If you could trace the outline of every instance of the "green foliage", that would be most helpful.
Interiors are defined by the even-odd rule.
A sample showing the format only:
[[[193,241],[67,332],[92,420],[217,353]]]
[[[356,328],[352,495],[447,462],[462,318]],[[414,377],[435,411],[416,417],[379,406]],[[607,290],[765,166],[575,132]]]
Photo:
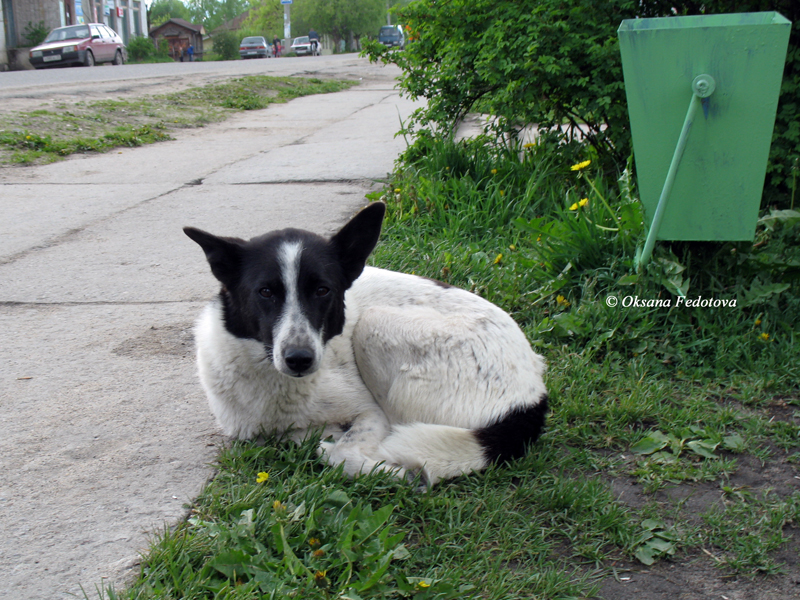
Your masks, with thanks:
[[[44,21],[40,21],[37,23],[28,22],[23,31],[23,37],[26,38],[31,46],[36,46],[42,43],[47,36],[50,30],[45,25]]]
[[[260,35],[265,37],[270,43],[275,33],[283,31],[284,7],[280,4],[280,0],[267,0],[256,4],[251,8],[248,17],[239,33],[243,38],[246,35]],[[278,37],[283,37],[281,32]]]
[[[778,10],[794,21],[768,170],[767,203],[781,200],[787,207],[791,191],[797,188],[797,171],[791,170],[800,156],[800,8],[795,0],[721,0],[708,3],[617,0],[599,3],[588,0],[455,0],[448,2],[421,0],[397,11],[411,41],[404,52],[391,52],[377,42],[365,42],[365,52],[371,60],[397,64],[403,69],[399,86],[411,98],[426,98],[427,104],[415,112],[408,124],[408,131],[431,130],[443,134],[452,130],[469,111],[479,111],[496,117],[490,126],[496,136],[514,136],[520,127],[535,123],[565,144],[583,135],[594,150],[602,170],[611,172],[630,155],[631,145],[624,86],[616,30],[624,18],[709,13]]]
[[[161,25],[171,18],[179,18],[191,22],[192,16],[189,10],[181,0],[154,0],[148,11],[148,17],[151,28]]]
[[[222,60],[235,60],[239,58],[239,43],[241,39],[238,32],[226,31],[219,31],[212,37],[213,45],[213,52]]]
[[[341,40],[347,40],[351,34],[356,38],[365,35],[376,35],[380,27],[386,20],[386,8],[387,4],[385,0],[306,0],[293,6],[292,21],[293,35],[304,35],[312,28],[321,34],[327,34],[331,36],[336,44]]]
[[[137,36],[131,38],[127,46],[129,59],[135,62],[143,61],[152,58],[156,55],[156,48],[152,39],[146,36]]]
[[[190,21],[197,24],[202,23],[207,32],[212,32],[218,27],[240,15],[250,8],[251,3],[250,0],[187,0],[185,3],[191,17]]]

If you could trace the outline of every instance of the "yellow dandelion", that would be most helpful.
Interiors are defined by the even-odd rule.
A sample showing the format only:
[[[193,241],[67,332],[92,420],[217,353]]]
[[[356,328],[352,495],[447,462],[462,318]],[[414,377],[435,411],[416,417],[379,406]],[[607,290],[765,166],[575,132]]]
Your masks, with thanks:
[[[446,170],[450,171],[448,170],[450,170],[450,166],[446,166],[445,169]]]
[[[259,472],[256,478],[256,482],[260,484],[266,482],[269,478],[269,474],[266,472]]]
[[[279,511],[285,509],[285,505],[282,504],[279,500],[275,500],[273,503],[273,508],[275,511]]]
[[[577,203],[573,203],[569,208],[570,211],[574,211],[578,209],[579,208],[579,204]]]
[[[541,242],[542,237],[543,236],[539,235],[537,237],[537,243]]]
[[[26,136],[26,140],[31,140],[32,138],[32,136],[28,135]]]
[[[497,169],[492,169],[491,172],[493,175],[497,174]]]
[[[770,337],[769,333],[765,332],[762,332],[759,337],[764,341],[769,341]]]
[[[318,558],[324,556],[325,552],[321,549],[317,549],[312,552],[312,554],[313,556]]]
[[[589,202],[588,198],[583,198],[578,203],[580,207],[582,207],[586,206]]]
[[[424,581],[420,581],[417,583],[417,587],[422,589],[429,588],[430,586],[430,584]]]
[[[321,543],[319,539],[313,537],[308,540],[309,545],[313,548],[315,548],[321,545]]]
[[[512,245],[509,245],[509,249],[513,251],[517,249],[516,248],[514,244],[510,244]]]
[[[525,149],[529,149],[534,147],[537,145],[534,143],[527,143],[523,145],[524,150]]]
[[[755,320],[755,326],[757,326],[761,325],[762,321],[759,317],[758,319]]]
[[[591,164],[591,160],[586,160],[571,166],[570,169],[572,171],[580,171],[584,169],[590,165]]]
[[[401,188],[395,188],[394,191],[396,193],[400,193],[402,191]]]
[[[497,265],[498,264],[502,261],[503,256],[502,253],[499,253],[496,257],[493,262],[493,264]]]
[[[571,303],[562,295],[558,295],[556,299],[557,303],[558,304],[563,306],[566,307],[570,306]]]
[[[504,190],[499,190],[499,194],[502,198],[504,195]]]

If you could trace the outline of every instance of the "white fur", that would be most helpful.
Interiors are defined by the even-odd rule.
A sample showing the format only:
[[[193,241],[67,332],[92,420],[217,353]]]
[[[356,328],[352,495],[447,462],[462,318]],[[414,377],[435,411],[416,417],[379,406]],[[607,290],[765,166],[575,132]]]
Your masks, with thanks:
[[[290,377],[274,366],[260,342],[235,337],[224,328],[220,299],[207,306],[196,327],[199,374],[213,412],[227,436],[250,438],[262,433],[291,433],[294,439],[302,439],[308,430],[322,427],[333,440],[321,442],[320,452],[330,464],[342,464],[349,475],[376,469],[423,472],[429,483],[488,466],[483,450],[472,430],[490,425],[515,409],[534,406],[547,394],[542,378],[545,368],[542,358],[533,352],[525,336],[508,314],[480,297],[455,287],[444,287],[423,278],[367,267],[345,295],[346,315],[344,331],[324,345],[318,370],[304,377]],[[298,315],[276,326],[277,346]],[[286,315],[293,310],[287,296]],[[291,265],[292,252],[283,257]]]

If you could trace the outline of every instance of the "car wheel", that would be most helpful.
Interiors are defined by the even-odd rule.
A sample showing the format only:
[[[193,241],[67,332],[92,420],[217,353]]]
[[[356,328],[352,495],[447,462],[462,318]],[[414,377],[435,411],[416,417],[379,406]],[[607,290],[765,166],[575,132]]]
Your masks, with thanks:
[[[122,54],[120,50],[117,50],[114,59],[112,63],[114,65],[120,65],[124,64],[124,60]]]
[[[92,52],[87,50],[84,65],[87,67],[93,67],[95,64],[94,56],[93,56]]]

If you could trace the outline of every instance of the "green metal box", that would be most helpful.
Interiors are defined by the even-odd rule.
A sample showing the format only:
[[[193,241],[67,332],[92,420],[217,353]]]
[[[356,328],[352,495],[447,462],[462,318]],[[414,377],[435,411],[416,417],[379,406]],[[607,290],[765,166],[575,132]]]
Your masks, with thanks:
[[[675,154],[678,162],[671,190],[653,238],[668,240],[732,241],[753,239],[757,221],[791,25],[789,21],[776,12],[749,13],[625,20],[618,29],[640,195],[650,227]],[[710,96],[696,100],[703,103],[691,120],[686,108],[694,101],[692,83],[701,74],[710,75],[715,86]],[[685,140],[682,158],[675,150],[681,135]]]

